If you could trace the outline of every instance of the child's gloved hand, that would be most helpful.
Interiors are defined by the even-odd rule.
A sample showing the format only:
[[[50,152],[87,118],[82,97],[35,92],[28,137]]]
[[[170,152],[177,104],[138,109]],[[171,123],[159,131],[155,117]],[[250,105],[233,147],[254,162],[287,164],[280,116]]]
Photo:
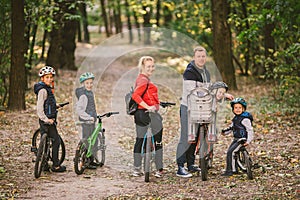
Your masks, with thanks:
[[[224,129],[222,129],[221,132],[222,135],[225,135],[231,131],[233,129],[230,127]]]
[[[225,136],[225,129],[222,129],[221,131],[221,135]]]

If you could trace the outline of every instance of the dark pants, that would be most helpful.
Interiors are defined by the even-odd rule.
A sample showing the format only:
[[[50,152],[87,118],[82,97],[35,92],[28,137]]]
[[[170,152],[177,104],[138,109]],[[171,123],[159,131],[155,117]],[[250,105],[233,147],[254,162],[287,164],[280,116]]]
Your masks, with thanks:
[[[92,134],[95,128],[95,123],[89,124],[91,123],[83,123],[82,126],[82,139],[88,139]],[[97,158],[97,154],[96,156],[97,150],[97,146],[99,141],[98,140],[98,136],[96,139],[95,145],[93,147],[92,152],[93,156],[92,161],[93,159],[93,158]]]
[[[61,141],[60,142],[60,137],[59,137],[57,129],[55,124],[49,125],[51,124],[47,124],[41,120],[39,120],[41,136],[46,133],[47,133],[50,138],[52,138],[52,152],[53,166],[55,167],[59,166],[58,152]]]
[[[163,169],[163,156],[162,135],[163,130],[162,121],[162,117],[157,113],[152,113],[144,112],[147,110],[139,110],[135,113],[134,117],[136,125],[136,139],[134,147],[134,167],[139,168],[141,167],[142,161],[142,157],[141,153],[142,151],[142,147],[145,135],[148,129],[148,125],[149,125],[151,121],[151,125],[150,125],[154,139],[156,152],[155,153],[155,162],[157,170],[162,169]]]
[[[176,158],[177,165],[181,167],[184,167],[184,165],[186,162],[188,167],[192,165],[194,165],[195,159],[195,155],[196,143],[188,143],[188,119],[187,106],[183,105],[181,105],[180,110],[180,114],[181,130],[179,142],[177,147]],[[197,142],[197,137],[196,140]]]
[[[239,150],[241,146],[237,141],[237,139],[235,139],[231,144],[229,147],[227,151],[226,164],[226,172],[237,172],[236,161],[236,159],[234,157],[235,153]]]

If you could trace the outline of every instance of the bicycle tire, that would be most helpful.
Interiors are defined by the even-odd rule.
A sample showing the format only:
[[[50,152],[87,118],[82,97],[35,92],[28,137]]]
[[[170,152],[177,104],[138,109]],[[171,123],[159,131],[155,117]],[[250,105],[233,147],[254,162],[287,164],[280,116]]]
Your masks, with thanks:
[[[37,159],[36,157],[35,163],[34,174],[35,178],[39,178],[41,174],[42,170],[43,172],[44,167],[47,163],[47,150],[46,152],[47,144],[47,134],[44,134],[41,139],[37,154]]]
[[[99,162],[99,166],[102,167],[105,163],[105,155],[106,155],[105,153],[106,149],[105,140],[105,136],[103,132],[100,132],[98,136],[97,152],[95,156],[95,159],[98,164]]]
[[[252,162],[250,157],[247,151],[243,151],[243,153],[245,160],[246,169],[247,169],[246,171],[248,179],[251,180],[253,179],[252,168]]]
[[[145,165],[144,169],[145,173],[145,182],[149,182],[150,181],[151,159],[151,137],[147,137],[146,144],[146,149],[145,154],[144,165]]]
[[[208,166],[207,168],[208,164],[208,160],[205,158],[200,158],[200,163],[201,173],[201,177],[202,181],[207,181],[208,177]]]
[[[237,155],[236,160],[238,168],[242,170],[242,171],[246,173],[247,171],[246,163],[245,161],[245,157],[242,150],[241,150],[237,152],[236,157]]]
[[[75,172],[77,175],[81,175],[84,171],[86,167],[87,163],[87,156],[86,158],[87,151],[86,144],[85,140],[81,140],[78,144],[76,149],[74,161],[74,166]]]
[[[205,136],[206,136],[206,129],[205,129],[202,127],[200,127],[200,135],[199,133],[200,141],[200,145],[199,152],[200,160],[199,158],[200,163],[201,173],[201,177],[202,181],[206,181],[208,178],[208,155],[210,154],[207,154],[208,144],[207,144]],[[202,132],[201,130],[202,128],[203,130]]]
[[[61,141],[59,149],[59,165],[60,165],[64,162],[66,151],[64,142],[60,135],[59,134],[60,141]],[[38,137],[40,134],[40,129],[37,129],[34,133],[32,139],[32,148],[30,149],[38,149],[38,139],[39,141]],[[53,161],[52,158],[51,154],[49,157],[50,157],[51,161]]]

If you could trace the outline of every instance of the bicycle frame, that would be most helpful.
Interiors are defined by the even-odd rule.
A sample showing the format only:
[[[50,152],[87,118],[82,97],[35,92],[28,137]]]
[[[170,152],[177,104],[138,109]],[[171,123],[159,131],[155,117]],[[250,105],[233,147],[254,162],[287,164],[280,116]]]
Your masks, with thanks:
[[[94,146],[96,142],[98,135],[99,132],[102,131],[102,120],[99,116],[98,121],[98,123],[96,127],[91,135],[92,136],[89,136],[87,140],[88,142],[88,149],[86,157],[88,158],[92,156],[93,152],[92,154],[92,149]],[[102,133],[103,135],[103,132]]]
[[[152,156],[155,156],[156,149],[155,148],[155,143],[154,138],[151,127],[151,121],[149,125],[148,124],[147,132],[145,133],[143,142],[142,146],[142,150],[141,154],[144,155],[144,162],[145,178],[145,182],[149,182],[149,178],[151,169],[151,164]],[[175,103],[165,102],[160,102],[160,106],[164,107],[162,108],[173,106],[175,105]],[[146,150],[144,154],[144,149],[146,143]],[[149,114],[151,115],[154,114],[150,112]]]

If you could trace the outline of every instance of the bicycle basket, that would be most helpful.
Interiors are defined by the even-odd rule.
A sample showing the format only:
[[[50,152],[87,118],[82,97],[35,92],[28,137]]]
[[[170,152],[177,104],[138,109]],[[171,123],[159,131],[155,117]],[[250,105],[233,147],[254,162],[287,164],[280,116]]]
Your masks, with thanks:
[[[187,98],[188,102],[188,111],[191,124],[192,123],[211,123],[212,121],[212,117],[213,113],[212,112],[212,108],[213,98],[208,89],[200,87],[197,88],[191,91]]]

